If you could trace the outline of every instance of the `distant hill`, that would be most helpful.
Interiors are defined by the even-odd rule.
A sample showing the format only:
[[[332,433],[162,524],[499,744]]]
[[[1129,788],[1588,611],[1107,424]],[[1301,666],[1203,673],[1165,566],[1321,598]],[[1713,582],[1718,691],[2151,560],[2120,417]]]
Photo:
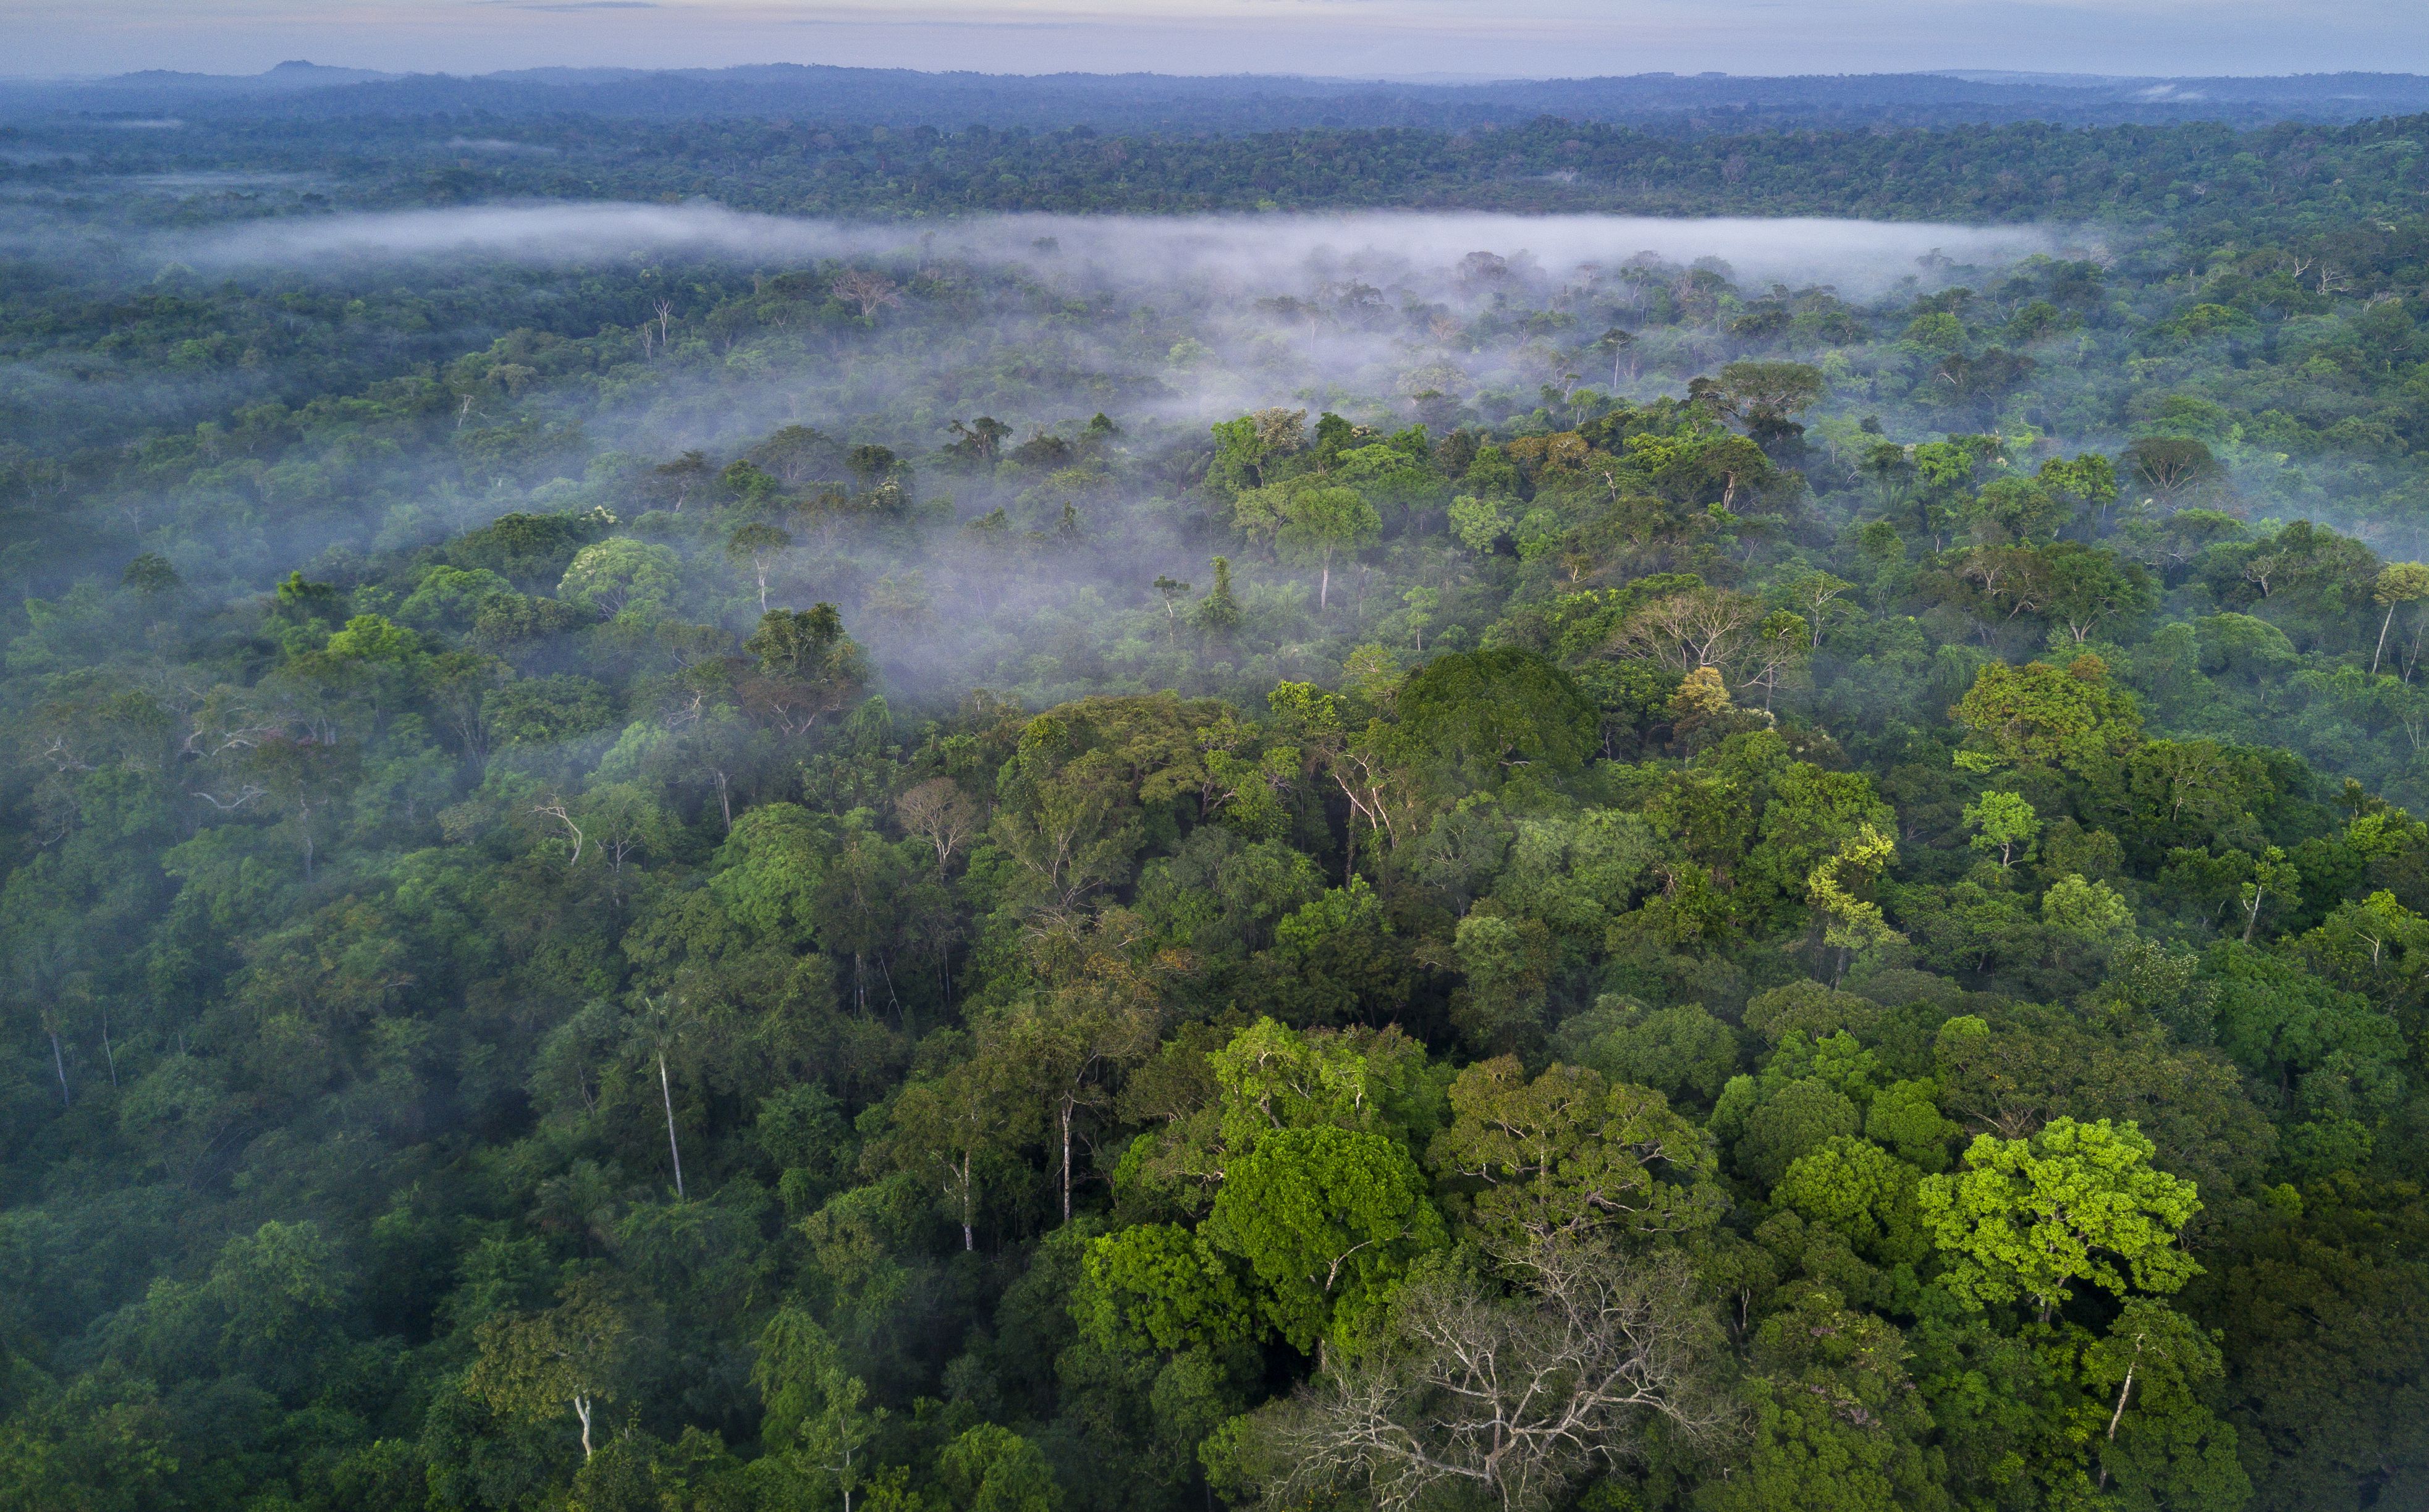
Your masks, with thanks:
[[[533,69],[474,76],[388,74],[296,61],[247,77],[152,71],[99,80],[0,82],[0,119],[106,114],[315,119],[444,116],[776,117],[879,124],[1231,132],[1314,126],[1403,126],[1450,130],[1515,123],[1547,115],[1683,132],[1735,131],[1774,126],[1945,125],[2037,120],[2074,124],[2215,121],[2242,126],[2287,119],[2339,122],[2429,110],[2429,78],[2407,74],[2347,74],[2259,78],[2126,78],[1989,72],[1780,77],[1663,74],[1476,83],[1425,83],[1268,75],[1060,74],[1036,76],[768,64],[717,70]]]

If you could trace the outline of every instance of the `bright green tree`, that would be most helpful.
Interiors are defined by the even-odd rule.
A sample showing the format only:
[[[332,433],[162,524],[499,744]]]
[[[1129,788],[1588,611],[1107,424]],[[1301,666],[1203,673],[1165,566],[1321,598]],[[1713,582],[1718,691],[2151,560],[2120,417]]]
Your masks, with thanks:
[[[2007,870],[2018,860],[2031,861],[2034,842],[2041,828],[2035,809],[2022,795],[2001,790],[1988,790],[1962,810],[1965,823],[1976,830],[1969,844],[1977,850],[1997,853],[2001,869]]]
[[[1353,552],[1380,538],[1381,520],[1373,504],[1357,489],[1342,486],[1296,489],[1281,504],[1275,540],[1283,552],[1294,558],[1320,566],[1319,614],[1329,607],[1330,572],[1337,552]]]
[[[2179,1245],[2180,1233],[2201,1207],[2194,1185],[2150,1166],[2154,1146],[2131,1123],[2081,1123],[2062,1116],[2024,1141],[1979,1135],[1966,1153],[1960,1173],[1925,1178],[1918,1197],[1936,1243],[1952,1260],[1945,1285],[1971,1307],[2027,1299],[2044,1320],[2073,1296],[2075,1283],[2089,1282],[2122,1298],[2130,1291],[2174,1292],[2202,1269]]]
[[[1973,685],[1950,715],[1972,736],[1972,743],[1958,754],[1958,764],[1979,769],[1999,762],[2024,767],[2055,766],[2079,772],[2104,759],[2126,755],[2140,739],[2140,717],[2130,696],[2109,683],[2105,663],[2086,653],[2061,668],[2037,661],[2019,667],[1995,663],[1981,666]]]
[[[1203,1229],[1214,1245],[1245,1260],[1260,1282],[1260,1306],[1273,1327],[1296,1348],[1311,1352],[1323,1337],[1354,1337],[1389,1298],[1412,1258],[1442,1245],[1445,1231],[1419,1169],[1402,1145],[1387,1136],[1328,1126],[1271,1130],[1227,1163],[1214,1208]]]
[[[1104,1349],[1141,1342],[1170,1354],[1199,1347],[1223,1352],[1251,1341],[1263,1331],[1231,1266],[1199,1236],[1175,1224],[1135,1224],[1089,1241],[1084,1258],[1084,1283],[1071,1307],[1083,1331]]]

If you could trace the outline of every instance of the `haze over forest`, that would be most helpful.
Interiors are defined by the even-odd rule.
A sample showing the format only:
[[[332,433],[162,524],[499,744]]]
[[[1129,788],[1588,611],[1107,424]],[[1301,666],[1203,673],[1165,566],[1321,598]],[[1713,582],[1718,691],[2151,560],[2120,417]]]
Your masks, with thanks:
[[[2429,1498],[2429,83],[2408,74],[2114,78],[1970,73],[1435,82],[828,68],[376,70],[296,65],[0,82],[0,1506],[43,1512],[2398,1512]]]

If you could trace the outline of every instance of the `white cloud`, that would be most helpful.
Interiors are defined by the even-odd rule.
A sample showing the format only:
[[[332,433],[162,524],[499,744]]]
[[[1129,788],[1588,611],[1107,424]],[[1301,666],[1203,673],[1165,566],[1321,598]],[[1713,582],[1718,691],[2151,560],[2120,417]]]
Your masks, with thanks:
[[[746,214],[705,204],[677,206],[589,203],[482,206],[256,222],[171,243],[166,253],[195,264],[299,264],[336,259],[457,255],[555,264],[663,255],[724,255],[755,262],[930,255],[1032,267],[1055,275],[1131,288],[1185,282],[1273,286],[1298,275],[1318,279],[1369,267],[1446,268],[1468,252],[1526,253],[1554,276],[1585,261],[1615,264],[1644,250],[1678,263],[1711,255],[1730,262],[1741,281],[1833,282],[1853,292],[1879,287],[1915,270],[1915,259],[1937,250],[1960,262],[2000,262],[2057,246],[2053,232],[2031,226],[1985,227],[1817,219],[1706,219],[1391,212],[1210,217],[992,216],[942,223],[848,222]]]

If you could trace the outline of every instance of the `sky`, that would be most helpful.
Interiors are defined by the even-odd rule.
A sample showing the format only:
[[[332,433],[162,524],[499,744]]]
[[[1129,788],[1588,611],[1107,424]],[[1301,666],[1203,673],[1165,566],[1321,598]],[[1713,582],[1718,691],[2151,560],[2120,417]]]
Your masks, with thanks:
[[[1643,73],[1836,74],[1963,68],[2130,74],[2267,74],[2350,70],[2429,73],[2429,7],[2419,0],[0,0],[0,33],[9,39],[0,72],[15,75],[104,74],[150,68],[251,74],[286,59],[400,72],[477,73],[537,66],[706,67],[777,61],[1011,73],[1149,71],[1175,74],[1261,73],[1407,78],[1560,77]]]

